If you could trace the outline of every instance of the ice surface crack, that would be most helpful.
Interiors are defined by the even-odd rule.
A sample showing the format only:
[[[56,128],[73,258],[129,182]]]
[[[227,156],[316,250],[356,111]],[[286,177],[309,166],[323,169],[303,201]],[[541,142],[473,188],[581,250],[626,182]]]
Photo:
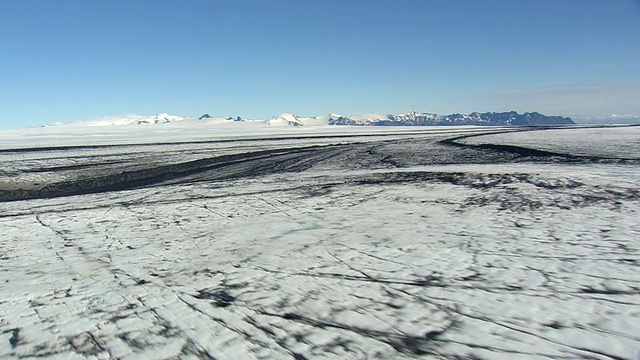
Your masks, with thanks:
[[[268,316],[277,317],[318,328],[333,328],[352,332],[364,337],[384,343],[389,345],[399,352],[407,354],[420,355],[441,355],[436,349],[433,342],[441,335],[454,326],[454,322],[452,320],[440,329],[436,330],[432,330],[420,336],[408,334],[397,330],[394,332],[383,331],[354,326],[347,325],[336,322],[320,320],[296,313],[288,312],[281,314],[264,311],[258,311],[259,314]]]

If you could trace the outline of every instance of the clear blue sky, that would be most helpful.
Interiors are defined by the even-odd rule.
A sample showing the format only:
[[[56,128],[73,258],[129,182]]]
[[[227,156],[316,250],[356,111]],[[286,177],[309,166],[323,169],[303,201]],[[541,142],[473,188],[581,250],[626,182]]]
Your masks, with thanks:
[[[76,0],[1,0],[0,9],[0,128],[33,126],[55,121],[74,121],[92,117],[130,113],[150,115],[161,112],[186,116],[213,115],[264,118],[288,111],[307,117],[332,112],[348,115],[369,112],[396,112],[420,111],[440,113],[518,110],[573,116],[597,116],[609,114],[640,114],[640,0],[219,0],[118,0],[98,1]]]

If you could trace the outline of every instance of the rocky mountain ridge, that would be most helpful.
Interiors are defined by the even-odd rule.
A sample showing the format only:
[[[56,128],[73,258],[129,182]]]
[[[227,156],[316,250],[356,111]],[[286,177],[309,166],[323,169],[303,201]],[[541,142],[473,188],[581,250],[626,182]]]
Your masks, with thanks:
[[[427,113],[412,112],[398,115],[389,114],[385,117],[357,118],[342,117],[329,122],[332,125],[361,125],[384,126],[428,126],[465,125],[488,126],[523,126],[546,125],[566,125],[575,124],[571,118],[558,116],[547,116],[536,112],[519,114],[518,112],[511,111],[509,112],[489,112],[483,113],[475,112],[468,114],[460,114],[442,115]]]

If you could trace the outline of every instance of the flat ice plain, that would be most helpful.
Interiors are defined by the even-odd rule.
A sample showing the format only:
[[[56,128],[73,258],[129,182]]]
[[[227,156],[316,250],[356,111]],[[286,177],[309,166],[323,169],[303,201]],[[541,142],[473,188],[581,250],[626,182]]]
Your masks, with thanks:
[[[0,358],[122,359],[640,359],[640,126],[548,129],[484,128],[357,128],[254,130],[233,134],[231,129],[191,131],[177,127],[152,133],[120,129],[104,134],[43,129],[2,134],[0,143]]]

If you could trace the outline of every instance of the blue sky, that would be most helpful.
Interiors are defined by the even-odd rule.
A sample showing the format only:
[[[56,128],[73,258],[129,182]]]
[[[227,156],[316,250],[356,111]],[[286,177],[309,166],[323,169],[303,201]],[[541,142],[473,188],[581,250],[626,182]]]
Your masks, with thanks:
[[[128,113],[152,115],[159,112],[188,116],[210,115],[265,118],[289,111],[306,117],[332,112],[348,115],[369,112],[397,112],[420,111],[442,113],[513,110],[582,117],[616,114],[640,114],[640,0],[174,0],[120,0],[98,1],[74,0],[4,0],[0,1],[0,128],[14,128]]]

